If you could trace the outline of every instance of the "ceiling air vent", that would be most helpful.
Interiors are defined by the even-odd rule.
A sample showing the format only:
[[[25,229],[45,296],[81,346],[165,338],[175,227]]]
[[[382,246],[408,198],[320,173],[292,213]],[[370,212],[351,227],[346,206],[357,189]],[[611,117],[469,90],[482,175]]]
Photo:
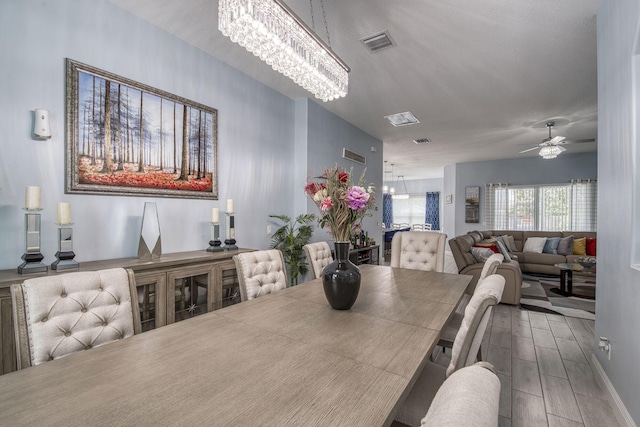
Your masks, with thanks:
[[[366,165],[366,157],[359,154],[351,151],[345,148],[343,148],[343,153],[342,157],[364,165]]]
[[[419,145],[422,144],[427,144],[431,142],[432,141],[428,138],[423,138],[419,139],[414,139],[413,141],[414,143]]]
[[[371,53],[375,53],[381,50],[394,46],[394,44],[387,30],[379,33],[366,37],[360,40]]]
[[[399,113],[391,115],[385,117],[392,125],[397,126],[411,125],[412,124],[420,123],[418,119],[410,112],[402,112],[404,113]]]

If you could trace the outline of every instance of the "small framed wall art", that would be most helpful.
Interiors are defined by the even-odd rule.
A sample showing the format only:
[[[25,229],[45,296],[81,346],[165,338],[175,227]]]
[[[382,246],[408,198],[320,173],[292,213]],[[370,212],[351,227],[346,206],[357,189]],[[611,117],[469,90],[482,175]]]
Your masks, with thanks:
[[[469,186],[465,188],[465,223],[479,223],[479,214],[480,192],[480,186]]]

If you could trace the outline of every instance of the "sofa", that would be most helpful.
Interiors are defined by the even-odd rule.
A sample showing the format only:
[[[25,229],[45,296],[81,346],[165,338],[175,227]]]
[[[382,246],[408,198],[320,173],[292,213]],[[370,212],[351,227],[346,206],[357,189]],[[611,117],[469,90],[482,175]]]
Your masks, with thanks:
[[[483,231],[472,231],[464,235],[458,236],[449,241],[449,245],[460,274],[465,274],[473,276],[470,286],[470,293],[474,289],[484,264],[476,258],[472,248],[484,245],[488,247],[495,243],[496,236],[513,236],[510,244],[516,247],[506,253],[501,250],[508,259],[499,266],[497,273],[506,278],[505,288],[501,302],[509,304],[518,305],[520,300],[522,279],[522,273],[560,276],[560,269],[553,264],[561,263],[574,262],[586,255],[595,256],[595,247],[592,254],[573,254],[564,255],[551,253],[523,252],[528,238],[552,237],[561,239],[572,236],[576,239],[593,239],[594,246],[597,232],[558,232],[507,230],[485,230]]]

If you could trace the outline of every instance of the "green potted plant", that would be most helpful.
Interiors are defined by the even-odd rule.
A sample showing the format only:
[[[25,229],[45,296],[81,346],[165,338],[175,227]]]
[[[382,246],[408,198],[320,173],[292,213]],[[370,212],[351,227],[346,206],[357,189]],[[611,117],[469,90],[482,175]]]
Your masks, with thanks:
[[[305,258],[303,248],[305,244],[309,243],[313,232],[313,225],[309,225],[315,220],[315,214],[301,214],[293,220],[289,217],[285,215],[269,215],[269,217],[277,219],[284,223],[272,236],[272,248],[280,250],[289,268],[289,279],[292,286],[297,285],[300,275],[304,276],[308,271],[308,265]]]

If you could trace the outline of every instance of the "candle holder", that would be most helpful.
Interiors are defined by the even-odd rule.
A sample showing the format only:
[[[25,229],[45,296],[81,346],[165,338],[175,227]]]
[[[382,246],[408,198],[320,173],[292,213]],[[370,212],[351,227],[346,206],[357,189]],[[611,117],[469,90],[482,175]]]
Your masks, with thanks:
[[[220,226],[218,222],[211,222],[211,239],[209,242],[209,246],[206,251],[213,252],[217,252],[224,251],[224,248],[221,247],[221,242],[219,236],[219,228]]]
[[[24,262],[17,267],[17,273],[22,274],[39,273],[48,271],[48,266],[42,263],[44,257],[41,253],[41,216],[39,212],[43,209],[28,209],[24,208],[25,212],[25,252],[21,258]]]
[[[70,226],[74,224],[58,224],[59,226],[58,232],[59,236],[59,250],[54,256],[58,259],[51,264],[51,269],[58,271],[72,269],[79,269],[79,263],[74,260],[75,254],[73,251],[73,230]]]
[[[234,212],[226,212],[226,221],[227,239],[224,241],[225,245],[225,250],[238,250],[238,246],[236,246],[234,216]]]

